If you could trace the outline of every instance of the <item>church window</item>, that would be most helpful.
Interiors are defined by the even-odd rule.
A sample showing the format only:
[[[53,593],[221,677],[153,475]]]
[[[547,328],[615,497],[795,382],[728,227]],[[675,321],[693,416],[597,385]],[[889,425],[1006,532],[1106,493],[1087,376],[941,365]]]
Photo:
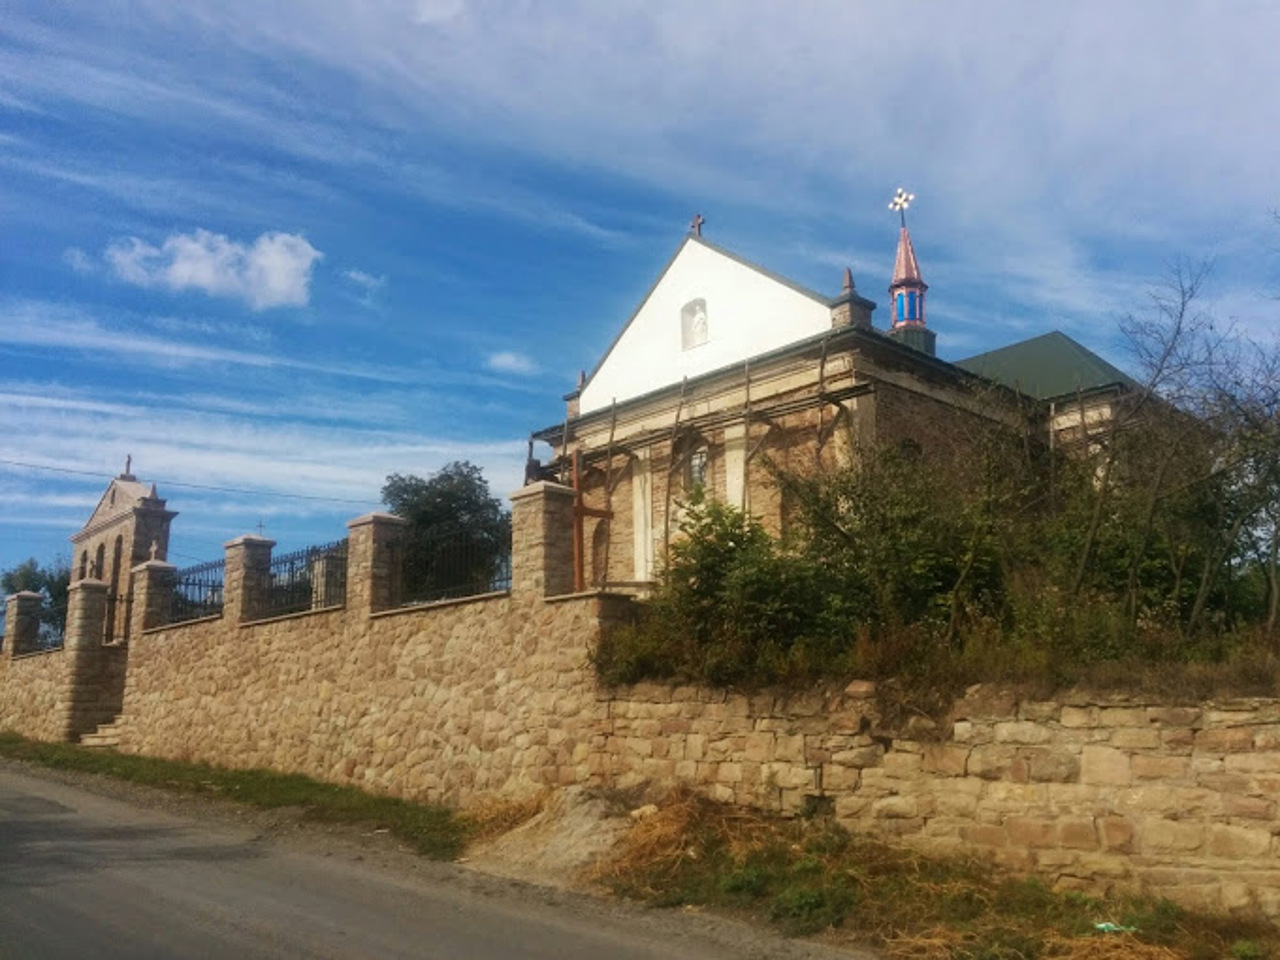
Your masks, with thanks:
[[[709,476],[708,465],[709,459],[707,446],[703,445],[693,450],[688,460],[685,473],[686,489],[691,491],[699,487],[705,487]]]
[[[907,295],[907,318],[911,320],[918,320],[919,318],[916,311],[917,295],[915,291],[909,291]]]
[[[897,296],[896,300],[897,316],[897,320],[900,322],[905,319],[905,295],[900,292]]]
[[[78,579],[85,579],[88,575],[88,570],[89,558],[88,551],[84,550],[81,555]]]
[[[702,298],[695,298],[684,305],[681,310],[681,333],[683,350],[688,350],[706,343],[709,337],[707,309],[706,300]]]

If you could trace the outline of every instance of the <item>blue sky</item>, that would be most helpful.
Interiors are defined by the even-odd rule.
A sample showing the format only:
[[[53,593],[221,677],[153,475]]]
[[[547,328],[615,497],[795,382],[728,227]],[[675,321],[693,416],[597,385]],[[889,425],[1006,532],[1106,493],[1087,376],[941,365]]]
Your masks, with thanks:
[[[1203,306],[1257,336],[1272,337],[1280,284],[1280,125],[1273,122],[1280,83],[1280,6],[1265,2],[908,3],[590,0],[313,0],[309,2],[0,0],[0,413],[8,427],[0,465],[0,566],[59,555],[127,454],[177,511],[170,556],[179,565],[219,557],[223,541],[261,526],[285,548],[342,537],[344,520],[374,508],[387,473],[427,474],[460,457],[480,463],[502,496],[519,484],[528,432],[563,418],[562,396],[607,346],[700,210],[709,238],[815,289],[836,293],[847,263],[863,293],[884,304],[897,234],[887,201],[900,183],[919,196],[909,215],[943,357],[954,359],[1057,327],[1124,364],[1117,318],[1145,308],[1146,295],[1177,258],[1215,261]]]

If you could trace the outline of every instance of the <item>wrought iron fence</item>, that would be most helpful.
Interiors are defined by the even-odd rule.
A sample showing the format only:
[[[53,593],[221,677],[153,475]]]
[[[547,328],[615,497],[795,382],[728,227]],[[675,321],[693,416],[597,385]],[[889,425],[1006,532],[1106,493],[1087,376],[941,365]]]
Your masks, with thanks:
[[[251,612],[252,619],[261,619],[345,604],[348,542],[344,539],[333,543],[314,546],[272,558],[270,565],[269,581],[259,596],[259,601]]]
[[[169,581],[169,599],[165,623],[174,624],[222,614],[224,601],[225,560],[217,560],[175,571]]]
[[[410,532],[402,546],[402,603],[406,605],[461,598],[511,589],[511,538],[509,525],[505,525],[498,530],[485,530],[450,522],[419,533]]]

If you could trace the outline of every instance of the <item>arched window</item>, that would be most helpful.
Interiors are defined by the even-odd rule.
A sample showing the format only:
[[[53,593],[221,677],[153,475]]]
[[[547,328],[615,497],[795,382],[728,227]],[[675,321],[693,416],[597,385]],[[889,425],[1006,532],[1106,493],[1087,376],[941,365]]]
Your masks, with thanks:
[[[83,550],[80,561],[78,579],[81,580],[85,579],[88,575],[88,569],[89,559],[88,550]]]
[[[99,544],[96,551],[94,565],[92,572],[92,576],[96,579],[100,580],[104,578],[105,574],[105,544]]]

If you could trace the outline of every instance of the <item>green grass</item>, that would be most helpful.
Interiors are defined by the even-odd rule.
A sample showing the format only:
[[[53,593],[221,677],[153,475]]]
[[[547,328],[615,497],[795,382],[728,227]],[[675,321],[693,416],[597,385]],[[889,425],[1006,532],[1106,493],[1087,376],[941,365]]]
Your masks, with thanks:
[[[1090,897],[1077,892],[1056,892],[1039,880],[1013,875],[975,857],[937,858],[851,834],[829,820],[780,820],[683,794],[633,827],[617,857],[598,874],[615,892],[663,906],[707,905],[770,920],[788,934],[809,934],[839,928],[846,937],[876,946],[892,958],[964,960],[1078,960],[1092,958],[1273,960],[1280,957],[1280,929],[1261,917],[1206,915],[1183,909],[1169,901],[1140,896]],[[1094,925],[1107,922],[1137,929],[1133,936],[1100,933]]]
[[[387,830],[430,859],[455,859],[464,849],[469,828],[448,808],[367,793],[355,788],[324,783],[302,775],[278,773],[261,769],[235,770],[178,761],[123,754],[108,750],[92,750],[76,745],[35,741],[7,732],[0,732],[0,756],[54,769],[84,772],[178,792],[220,797],[264,809],[300,807],[304,819],[320,822],[360,824]]]

